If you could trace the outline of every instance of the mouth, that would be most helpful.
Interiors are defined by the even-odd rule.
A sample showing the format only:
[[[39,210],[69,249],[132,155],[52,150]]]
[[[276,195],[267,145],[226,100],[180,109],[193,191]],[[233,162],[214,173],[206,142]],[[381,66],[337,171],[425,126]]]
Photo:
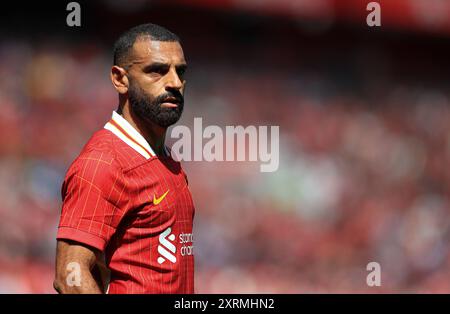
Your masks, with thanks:
[[[162,108],[163,107],[170,108],[174,108],[178,107],[178,106],[180,102],[177,98],[173,97],[171,97],[166,99],[161,103]]]
[[[161,107],[170,108],[177,108],[178,106],[178,104],[176,103],[165,102],[161,104]]]

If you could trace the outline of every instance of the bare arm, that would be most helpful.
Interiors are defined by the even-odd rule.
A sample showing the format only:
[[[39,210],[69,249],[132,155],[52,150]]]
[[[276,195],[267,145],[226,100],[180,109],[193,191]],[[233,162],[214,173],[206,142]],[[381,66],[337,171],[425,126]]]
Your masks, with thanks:
[[[99,280],[97,262],[100,252],[95,249],[76,242],[57,240],[56,265],[56,271],[54,283],[54,288],[58,293],[69,294],[99,294],[103,293],[103,289],[101,280]]]

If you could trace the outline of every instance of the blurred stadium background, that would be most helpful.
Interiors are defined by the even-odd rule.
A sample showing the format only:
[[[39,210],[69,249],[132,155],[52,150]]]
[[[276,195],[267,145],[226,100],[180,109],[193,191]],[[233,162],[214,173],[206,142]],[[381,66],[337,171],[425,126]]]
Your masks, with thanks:
[[[276,173],[259,173],[257,163],[221,162],[184,162],[196,206],[195,236],[196,288],[197,293],[379,293],[402,292],[450,293],[450,170],[450,2],[445,0],[381,0],[382,27],[369,29],[366,24],[366,0],[199,0],[159,1],[135,0],[130,1],[79,1],[82,9],[82,28],[70,28],[65,25],[67,1],[43,7],[42,2],[14,6],[0,23],[0,293],[54,293],[52,286],[56,232],[61,206],[60,188],[66,170],[92,133],[103,126],[117,105],[117,97],[109,80],[113,40],[126,28],[146,21],[163,25],[180,35],[189,64],[185,111],[181,124],[192,126],[194,117],[203,117],[205,125],[280,125],[280,167]],[[366,264],[372,261],[379,262],[382,270],[382,287],[371,288],[366,285]]]

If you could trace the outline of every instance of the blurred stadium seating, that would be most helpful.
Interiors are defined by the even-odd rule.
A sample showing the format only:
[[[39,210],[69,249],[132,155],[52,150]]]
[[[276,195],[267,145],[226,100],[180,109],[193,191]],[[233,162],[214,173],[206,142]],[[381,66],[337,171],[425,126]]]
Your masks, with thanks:
[[[190,65],[185,111],[181,124],[192,126],[194,117],[203,117],[204,124],[227,125],[280,125],[280,169],[274,173],[258,173],[258,164],[235,162],[184,162],[196,205],[195,238],[196,272],[196,291],[200,293],[433,292],[450,292],[450,172],[447,168],[450,163],[450,40],[447,32],[433,33],[392,28],[373,30],[340,16],[342,21],[330,23],[314,16],[296,18],[238,11],[239,6],[220,9],[202,6],[203,1],[174,1],[183,5],[163,5],[155,1],[140,12],[114,13],[122,20],[106,19],[88,36],[65,37],[61,32],[53,35],[47,25],[45,40],[25,31],[15,38],[11,30],[0,42],[0,250],[0,293],[52,293],[55,239],[61,203],[60,188],[66,170],[90,135],[104,125],[118,101],[108,77],[112,58],[110,44],[120,30],[146,20],[165,25],[181,36]],[[372,261],[380,262],[382,269],[382,287],[371,288],[366,285],[366,264]],[[106,13],[91,13],[90,20],[101,19]]]

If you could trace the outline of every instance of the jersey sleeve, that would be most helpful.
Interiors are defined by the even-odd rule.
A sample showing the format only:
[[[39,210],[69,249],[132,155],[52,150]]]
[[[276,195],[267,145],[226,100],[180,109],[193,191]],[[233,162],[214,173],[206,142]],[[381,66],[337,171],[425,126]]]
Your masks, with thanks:
[[[103,251],[118,227],[127,210],[127,204],[124,198],[124,179],[122,169],[114,162],[114,158],[107,153],[94,151],[79,156],[71,166],[68,171],[62,186],[62,210],[56,239],[64,239],[71,240],[85,244]]]

